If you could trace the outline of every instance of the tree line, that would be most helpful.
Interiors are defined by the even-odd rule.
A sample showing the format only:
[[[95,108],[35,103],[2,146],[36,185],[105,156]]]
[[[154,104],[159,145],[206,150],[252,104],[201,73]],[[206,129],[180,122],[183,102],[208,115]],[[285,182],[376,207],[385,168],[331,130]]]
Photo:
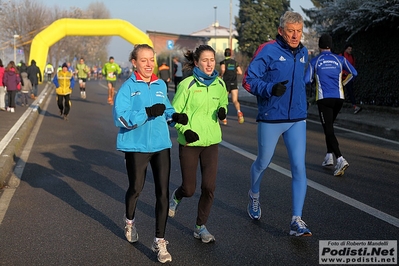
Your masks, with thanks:
[[[88,5],[87,9],[82,9],[75,7],[71,7],[67,9],[63,9],[56,5],[52,6],[47,6],[39,1],[33,0],[18,0],[6,1],[2,0],[0,6],[2,16],[0,16],[0,42],[0,50],[10,49],[14,47],[14,34],[20,36],[15,38],[15,42],[17,49],[22,49],[24,53],[24,62],[28,63],[30,53],[31,43],[33,39],[37,34],[55,21],[62,18],[93,19],[106,19],[110,18],[110,12],[102,2],[93,2]],[[76,58],[84,57],[86,62],[91,65],[96,65],[100,62],[106,62],[108,59],[107,47],[112,37],[105,37],[67,36],[50,47],[47,61],[55,65],[59,65],[66,61],[72,61]]]

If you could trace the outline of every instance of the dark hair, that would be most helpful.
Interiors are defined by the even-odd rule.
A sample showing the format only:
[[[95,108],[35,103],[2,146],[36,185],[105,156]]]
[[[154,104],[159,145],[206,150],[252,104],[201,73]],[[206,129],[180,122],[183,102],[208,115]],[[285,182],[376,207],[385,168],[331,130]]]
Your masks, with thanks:
[[[350,43],[346,43],[343,50],[342,49],[341,55],[344,56],[344,54],[347,48],[349,47],[353,48],[353,45]],[[354,57],[353,52],[352,54],[353,59]]]
[[[0,58],[0,67],[4,67],[2,60]]]
[[[142,49],[149,49],[153,51],[155,53],[154,49],[149,45],[147,44],[138,44],[136,45],[135,45],[133,50],[132,51],[129,56],[129,61],[134,60],[132,59],[137,60],[137,56],[138,52]]]
[[[350,43],[346,43],[344,47],[344,51],[345,50],[349,47],[353,48],[353,45]]]
[[[184,54],[184,56],[187,60],[187,61],[184,66],[184,69],[193,69],[195,65],[195,62],[198,62],[202,52],[207,51],[211,51],[215,56],[215,51],[211,46],[207,45],[200,45],[194,52],[189,50]]]
[[[224,54],[224,56],[228,57],[231,56],[231,52],[232,52],[230,48],[226,48]]]

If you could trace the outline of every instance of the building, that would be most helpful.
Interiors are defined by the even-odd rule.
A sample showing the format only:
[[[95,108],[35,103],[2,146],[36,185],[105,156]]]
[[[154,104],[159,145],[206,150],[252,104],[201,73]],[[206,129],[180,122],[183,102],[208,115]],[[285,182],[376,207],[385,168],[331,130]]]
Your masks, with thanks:
[[[202,44],[207,44],[214,48],[217,54],[222,54],[226,48],[233,48],[233,50],[237,50],[238,45],[237,40],[233,37],[237,35],[237,31],[233,30],[230,35],[230,29],[222,26],[220,26],[217,22],[204,29],[195,32],[189,35],[185,35],[161,32],[153,31],[145,31],[153,43],[156,52],[158,56],[164,55],[168,56],[177,54],[187,50],[192,50]]]
[[[207,44],[211,46],[215,49],[216,53],[224,53],[225,48],[231,48],[236,51],[238,47],[238,41],[233,37],[238,35],[236,30],[232,29],[230,34],[230,29],[222,26],[220,26],[218,22],[217,22],[204,29],[198,31],[191,34],[191,36],[200,36],[210,38]]]

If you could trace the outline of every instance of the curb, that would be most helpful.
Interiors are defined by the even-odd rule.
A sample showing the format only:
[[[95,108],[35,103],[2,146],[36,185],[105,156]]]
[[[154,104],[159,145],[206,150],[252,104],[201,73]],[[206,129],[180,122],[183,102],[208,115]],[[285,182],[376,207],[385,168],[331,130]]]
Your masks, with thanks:
[[[52,87],[51,85],[46,85],[42,92],[40,94],[37,100],[32,103],[29,109],[24,112],[24,113],[18,121],[22,123],[22,125],[15,133],[10,130],[6,135],[10,134],[11,141],[6,146],[1,154],[0,161],[0,188],[7,186],[11,176],[12,171],[25,144],[39,116],[42,109],[41,109],[50,94]]]
[[[398,127],[392,128],[388,127],[378,126],[372,121],[361,121],[341,119],[339,115],[335,121],[334,125],[348,129],[362,132],[383,138],[386,138],[394,141],[398,141],[399,131]],[[375,106],[370,106],[368,105],[363,107],[365,107],[369,110],[380,112],[382,113],[399,114],[399,108],[394,108]],[[253,107],[257,107],[256,99],[255,101],[247,100],[239,98],[240,103],[244,105]],[[318,113],[308,111],[308,119],[320,121]],[[352,106],[348,104],[343,106],[350,108]]]

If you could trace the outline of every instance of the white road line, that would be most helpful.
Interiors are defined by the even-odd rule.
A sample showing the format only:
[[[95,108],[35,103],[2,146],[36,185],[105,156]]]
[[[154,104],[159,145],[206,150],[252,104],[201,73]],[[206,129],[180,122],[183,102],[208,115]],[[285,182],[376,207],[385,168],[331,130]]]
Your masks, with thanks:
[[[399,141],[396,141],[380,137],[361,132],[348,129],[337,126],[334,126],[334,128],[359,135],[365,136],[367,137],[376,139],[387,142],[394,144],[399,145]],[[307,119],[308,122],[311,122],[316,124],[320,124],[320,121],[310,120],[312,119]]]
[[[358,209],[375,217],[399,228],[399,219],[376,209],[361,202],[347,196],[331,189],[308,179],[308,186],[316,190]],[[223,141],[219,144],[239,154],[252,160],[256,160],[256,155],[250,153],[240,148],[225,141]],[[291,172],[284,168],[270,162],[269,168],[270,168],[288,177],[292,178]]]
[[[25,146],[24,147],[20,157],[15,166],[14,171],[9,181],[10,186],[4,189],[3,193],[0,198],[0,225],[1,225],[9,206],[11,200],[17,188],[20,183],[21,177],[23,173],[25,165],[28,160],[31,150],[45,115],[44,115],[50,102],[52,102],[48,99],[44,105],[42,112],[44,114],[39,116],[34,126]],[[40,102],[44,99],[42,96]],[[37,110],[37,106],[35,109]],[[50,92],[45,93],[51,93]]]
[[[0,143],[0,155],[9,144],[13,139],[16,134],[20,128],[25,122],[26,120],[32,112],[36,112],[43,99],[47,93],[47,88],[48,84],[46,86],[41,94],[40,93],[39,99],[32,103],[32,104],[23,114],[8,132],[1,140]]]

